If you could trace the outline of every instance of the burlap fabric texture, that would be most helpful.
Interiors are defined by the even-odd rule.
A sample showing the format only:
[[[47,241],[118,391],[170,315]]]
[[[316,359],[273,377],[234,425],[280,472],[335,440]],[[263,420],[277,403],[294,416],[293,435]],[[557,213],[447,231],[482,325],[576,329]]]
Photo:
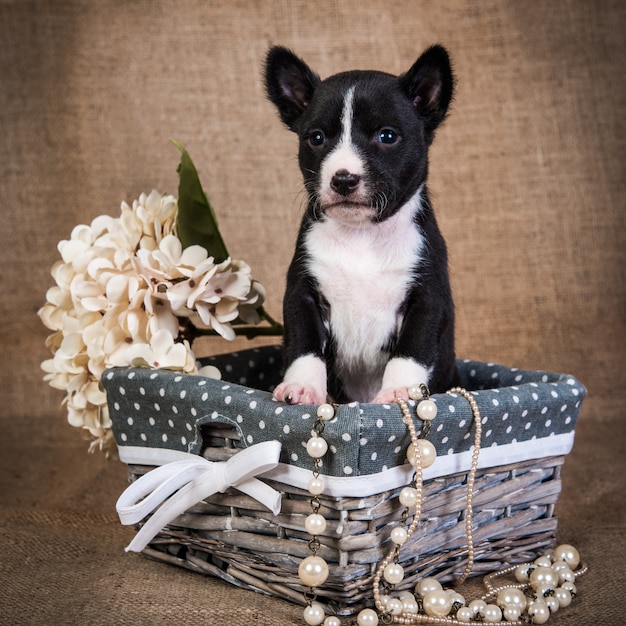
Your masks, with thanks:
[[[0,3],[0,112],[3,224],[0,230],[2,379],[0,466],[1,576],[0,624],[300,624],[298,607],[122,552],[132,532],[118,524],[113,504],[126,483],[125,466],[85,452],[87,445],[65,421],[58,393],[41,384],[45,331],[35,313],[44,300],[57,241],[68,236],[73,226],[103,213],[117,214],[119,204],[153,188],[175,193],[177,153],[168,138],[180,139],[195,158],[233,255],[246,259],[269,293],[268,310],[279,318],[285,270],[291,255],[303,199],[295,154],[295,138],[283,128],[263,93],[259,70],[269,44],[293,46],[322,76],[356,67],[403,72],[427,45],[441,41],[452,53],[459,86],[450,118],[438,134],[431,158],[430,190],[450,250],[452,282],[458,312],[457,345],[459,356],[530,369],[571,372],[590,390],[580,418],[575,448],[563,468],[564,487],[559,506],[561,539],[576,543],[591,567],[575,604],[552,619],[556,626],[623,623],[624,453],[623,401],[625,312],[624,231],[625,8],[622,2],[462,2],[349,1],[345,2],[167,2],[4,0]]]

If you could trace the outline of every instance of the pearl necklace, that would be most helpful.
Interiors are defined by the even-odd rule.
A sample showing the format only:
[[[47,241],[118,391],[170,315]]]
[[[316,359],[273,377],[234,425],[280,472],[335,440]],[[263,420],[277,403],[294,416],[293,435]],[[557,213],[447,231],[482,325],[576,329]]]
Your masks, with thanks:
[[[480,598],[467,603],[463,595],[453,589],[446,589],[433,577],[424,578],[417,583],[413,592],[401,591],[396,596],[390,595],[394,587],[404,579],[404,571],[399,562],[400,549],[410,538],[418,526],[421,518],[423,494],[423,470],[433,464],[436,458],[436,448],[427,440],[432,420],[437,416],[437,406],[430,398],[426,385],[414,385],[408,388],[409,397],[417,402],[416,414],[423,426],[418,436],[407,402],[401,398],[396,398],[411,438],[406,457],[415,470],[411,484],[400,491],[399,500],[404,508],[401,517],[401,525],[394,528],[390,535],[393,547],[377,568],[373,582],[373,594],[376,610],[369,608],[361,610],[356,619],[357,626],[376,626],[380,624],[424,624],[455,625],[487,623],[503,626],[523,626],[546,623],[553,612],[570,604],[577,592],[575,579],[588,571],[574,547],[564,544],[538,558],[532,563],[510,566],[485,576],[483,580],[487,592]],[[317,418],[306,446],[307,453],[313,460],[313,475],[308,484],[312,513],[305,519],[305,529],[311,536],[308,546],[312,554],[303,559],[298,570],[299,579],[308,589],[304,594],[306,605],[303,615],[306,626],[342,626],[338,616],[326,616],[323,606],[317,600],[316,588],[324,584],[329,575],[329,565],[318,553],[321,544],[318,538],[326,529],[326,519],[320,514],[321,502],[319,497],[324,491],[324,481],[319,472],[320,462],[328,449],[328,444],[322,436],[326,423],[334,418],[335,410],[331,404],[321,404],[317,410]],[[472,410],[475,432],[471,466],[467,480],[466,513],[465,520],[468,554],[467,564],[456,584],[464,582],[471,572],[474,561],[474,545],[472,527],[473,510],[472,501],[482,434],[480,411],[472,394],[460,387],[455,387],[447,393],[461,395],[467,400]],[[516,580],[496,587],[493,583],[497,578],[513,574]],[[412,519],[405,528],[412,509]]]

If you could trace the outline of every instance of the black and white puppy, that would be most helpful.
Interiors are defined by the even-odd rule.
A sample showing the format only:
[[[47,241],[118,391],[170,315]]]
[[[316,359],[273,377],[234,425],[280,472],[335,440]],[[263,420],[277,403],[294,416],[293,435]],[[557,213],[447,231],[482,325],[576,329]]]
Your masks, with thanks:
[[[282,121],[299,136],[299,162],[309,200],[288,274],[284,306],[284,346],[286,371],[282,383],[274,390],[275,399],[291,403],[318,404],[327,401],[328,394],[334,401],[392,402],[398,395],[406,399],[408,386],[425,382],[433,393],[443,391],[455,383],[454,312],[447,267],[447,252],[427,192],[428,149],[452,99],[454,81],[448,54],[442,46],[432,46],[422,54],[408,72],[398,77],[378,71],[352,71],[336,74],[322,81],[301,59],[284,47],[272,47],[267,55],[265,78],[268,97],[277,107]]]

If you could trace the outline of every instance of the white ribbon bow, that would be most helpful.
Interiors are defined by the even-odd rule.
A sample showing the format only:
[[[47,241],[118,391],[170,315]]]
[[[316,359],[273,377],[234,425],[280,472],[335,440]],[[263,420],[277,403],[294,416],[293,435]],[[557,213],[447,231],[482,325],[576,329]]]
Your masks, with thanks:
[[[218,492],[223,492],[230,487],[234,487],[256,499],[276,515],[280,512],[281,494],[254,477],[278,466],[281,444],[277,441],[267,441],[243,449],[225,462],[211,462],[202,457],[190,454],[188,459],[165,464],[150,471],[131,484],[119,497],[116,507],[122,525],[136,524],[154,511],[152,516],[139,531],[125,551],[141,552],[161,529],[193,505]]]

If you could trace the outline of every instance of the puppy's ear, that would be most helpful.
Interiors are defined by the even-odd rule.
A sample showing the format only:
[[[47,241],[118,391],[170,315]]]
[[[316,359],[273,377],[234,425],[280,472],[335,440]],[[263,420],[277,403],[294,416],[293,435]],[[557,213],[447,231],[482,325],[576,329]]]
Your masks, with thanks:
[[[282,120],[290,129],[295,130],[294,125],[304,110],[308,107],[316,87],[320,82],[320,77],[310,69],[308,65],[287,48],[277,46],[270,49],[267,55],[265,67],[265,84],[268,97],[277,107]]]
[[[454,82],[450,59],[446,49],[438,44],[427,49],[417,60],[408,72],[399,77],[400,86],[426,121],[426,128],[431,134],[444,119],[453,96]]]

